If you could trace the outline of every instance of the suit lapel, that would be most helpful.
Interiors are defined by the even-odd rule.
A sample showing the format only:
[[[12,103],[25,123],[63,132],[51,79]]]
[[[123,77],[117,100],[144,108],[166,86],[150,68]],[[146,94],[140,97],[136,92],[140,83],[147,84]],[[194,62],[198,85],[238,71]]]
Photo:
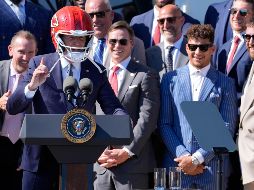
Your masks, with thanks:
[[[126,69],[124,77],[122,84],[119,89],[119,91],[118,98],[121,103],[123,99],[131,84],[137,73],[137,69],[136,68],[135,63],[132,62],[134,61],[130,61]]]
[[[205,101],[210,93],[212,89],[214,86],[215,82],[217,78],[217,76],[215,70],[211,67],[208,72],[205,78],[202,86],[201,89],[199,97],[200,102],[201,101]]]
[[[186,101],[192,101],[192,96],[191,85],[191,81],[190,77],[189,70],[188,66],[183,67],[182,69],[178,70],[179,73],[179,77],[180,75],[178,82],[179,80],[180,87],[179,85],[180,91],[178,92],[183,92],[185,93],[180,93],[179,97],[180,96],[183,96],[183,100]]]
[[[20,22],[18,18],[9,5],[3,0],[4,1],[0,1],[3,3],[0,3],[0,6],[2,6],[2,10],[6,11],[5,12],[6,17],[7,16],[6,18],[1,18],[4,19],[8,19],[9,21],[12,25],[16,25],[16,27],[20,29],[22,27]]]
[[[230,72],[234,66],[235,65],[236,65],[239,60],[247,50],[245,45],[243,44],[235,56],[233,60],[231,65],[230,66],[228,74],[229,72],[230,74]]]
[[[2,76],[1,79],[3,80],[0,80],[1,86],[2,93],[1,91],[0,93],[3,94],[6,92],[7,92],[8,88],[8,84],[10,71],[10,66],[11,60],[8,61],[3,63],[2,68],[1,67],[2,71],[0,72]]]

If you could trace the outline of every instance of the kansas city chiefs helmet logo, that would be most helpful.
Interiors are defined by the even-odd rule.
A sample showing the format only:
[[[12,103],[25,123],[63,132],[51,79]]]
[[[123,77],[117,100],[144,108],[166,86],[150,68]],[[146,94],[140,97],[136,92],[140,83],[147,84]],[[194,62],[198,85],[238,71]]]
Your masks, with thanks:
[[[57,27],[59,25],[58,20],[56,14],[52,17],[51,22],[51,27]]]

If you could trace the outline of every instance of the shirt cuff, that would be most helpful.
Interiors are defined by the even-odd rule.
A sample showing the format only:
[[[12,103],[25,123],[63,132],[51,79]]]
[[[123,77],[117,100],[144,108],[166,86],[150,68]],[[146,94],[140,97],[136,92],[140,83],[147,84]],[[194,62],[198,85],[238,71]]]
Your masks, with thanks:
[[[202,154],[201,153],[197,151],[198,152],[196,152],[191,156],[193,156],[198,159],[198,160],[201,165],[204,161],[204,158]]]
[[[131,157],[135,155],[135,154],[131,152],[128,148],[124,147],[122,149],[128,153],[129,157]]]
[[[27,99],[29,99],[33,98],[37,90],[37,89],[34,91],[30,91],[28,87],[28,83],[25,87],[24,92]]]

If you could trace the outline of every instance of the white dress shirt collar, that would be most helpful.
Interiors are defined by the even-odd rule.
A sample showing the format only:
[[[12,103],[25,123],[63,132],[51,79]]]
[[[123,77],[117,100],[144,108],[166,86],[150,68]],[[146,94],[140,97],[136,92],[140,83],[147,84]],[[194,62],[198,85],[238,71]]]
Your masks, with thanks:
[[[210,64],[209,64],[201,69],[198,69],[191,64],[190,63],[188,64],[190,75],[194,75],[198,72],[200,72],[203,77],[204,75],[204,78],[207,74],[207,73],[209,70],[211,66]]]
[[[124,60],[116,65],[120,67],[119,68],[123,69],[121,70],[126,70],[127,67],[131,59],[130,55],[129,57],[128,57]],[[112,69],[116,64],[111,61],[110,60],[110,65],[109,70],[113,70]]]
[[[173,44],[168,43],[165,39],[164,43],[165,43],[164,47],[165,49],[169,46],[175,46],[173,47],[180,50],[183,40],[183,35]]]

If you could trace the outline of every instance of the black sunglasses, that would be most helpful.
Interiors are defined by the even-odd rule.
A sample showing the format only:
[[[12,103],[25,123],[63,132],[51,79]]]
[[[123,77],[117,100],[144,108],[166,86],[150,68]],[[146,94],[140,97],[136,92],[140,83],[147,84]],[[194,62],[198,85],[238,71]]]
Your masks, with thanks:
[[[168,23],[170,23],[174,24],[175,23],[177,18],[181,18],[179,17],[168,17],[166,18],[162,18],[157,20],[160,25],[163,25],[165,21],[166,19]]]
[[[126,39],[119,39],[121,40],[113,39],[109,39],[109,44],[114,45],[118,42],[120,45],[126,46],[128,42],[128,40]]]
[[[197,47],[198,49],[199,47],[200,51],[205,52],[209,49],[207,48],[214,46],[211,44],[198,44],[200,45],[194,44],[188,44],[188,49],[189,47],[190,51],[196,51]]]
[[[246,42],[249,42],[251,39],[251,37],[253,41],[254,39],[254,35],[247,34],[243,34],[243,37]]]
[[[230,14],[234,15],[239,11],[239,14],[242,16],[246,16],[248,13],[247,9],[241,9],[237,10],[239,9],[233,8],[231,8],[230,10],[229,8]]]
[[[96,17],[97,18],[104,18],[107,11],[108,12],[111,10],[104,10],[106,11],[101,11],[92,13],[88,13],[91,18],[93,19],[95,15]]]

